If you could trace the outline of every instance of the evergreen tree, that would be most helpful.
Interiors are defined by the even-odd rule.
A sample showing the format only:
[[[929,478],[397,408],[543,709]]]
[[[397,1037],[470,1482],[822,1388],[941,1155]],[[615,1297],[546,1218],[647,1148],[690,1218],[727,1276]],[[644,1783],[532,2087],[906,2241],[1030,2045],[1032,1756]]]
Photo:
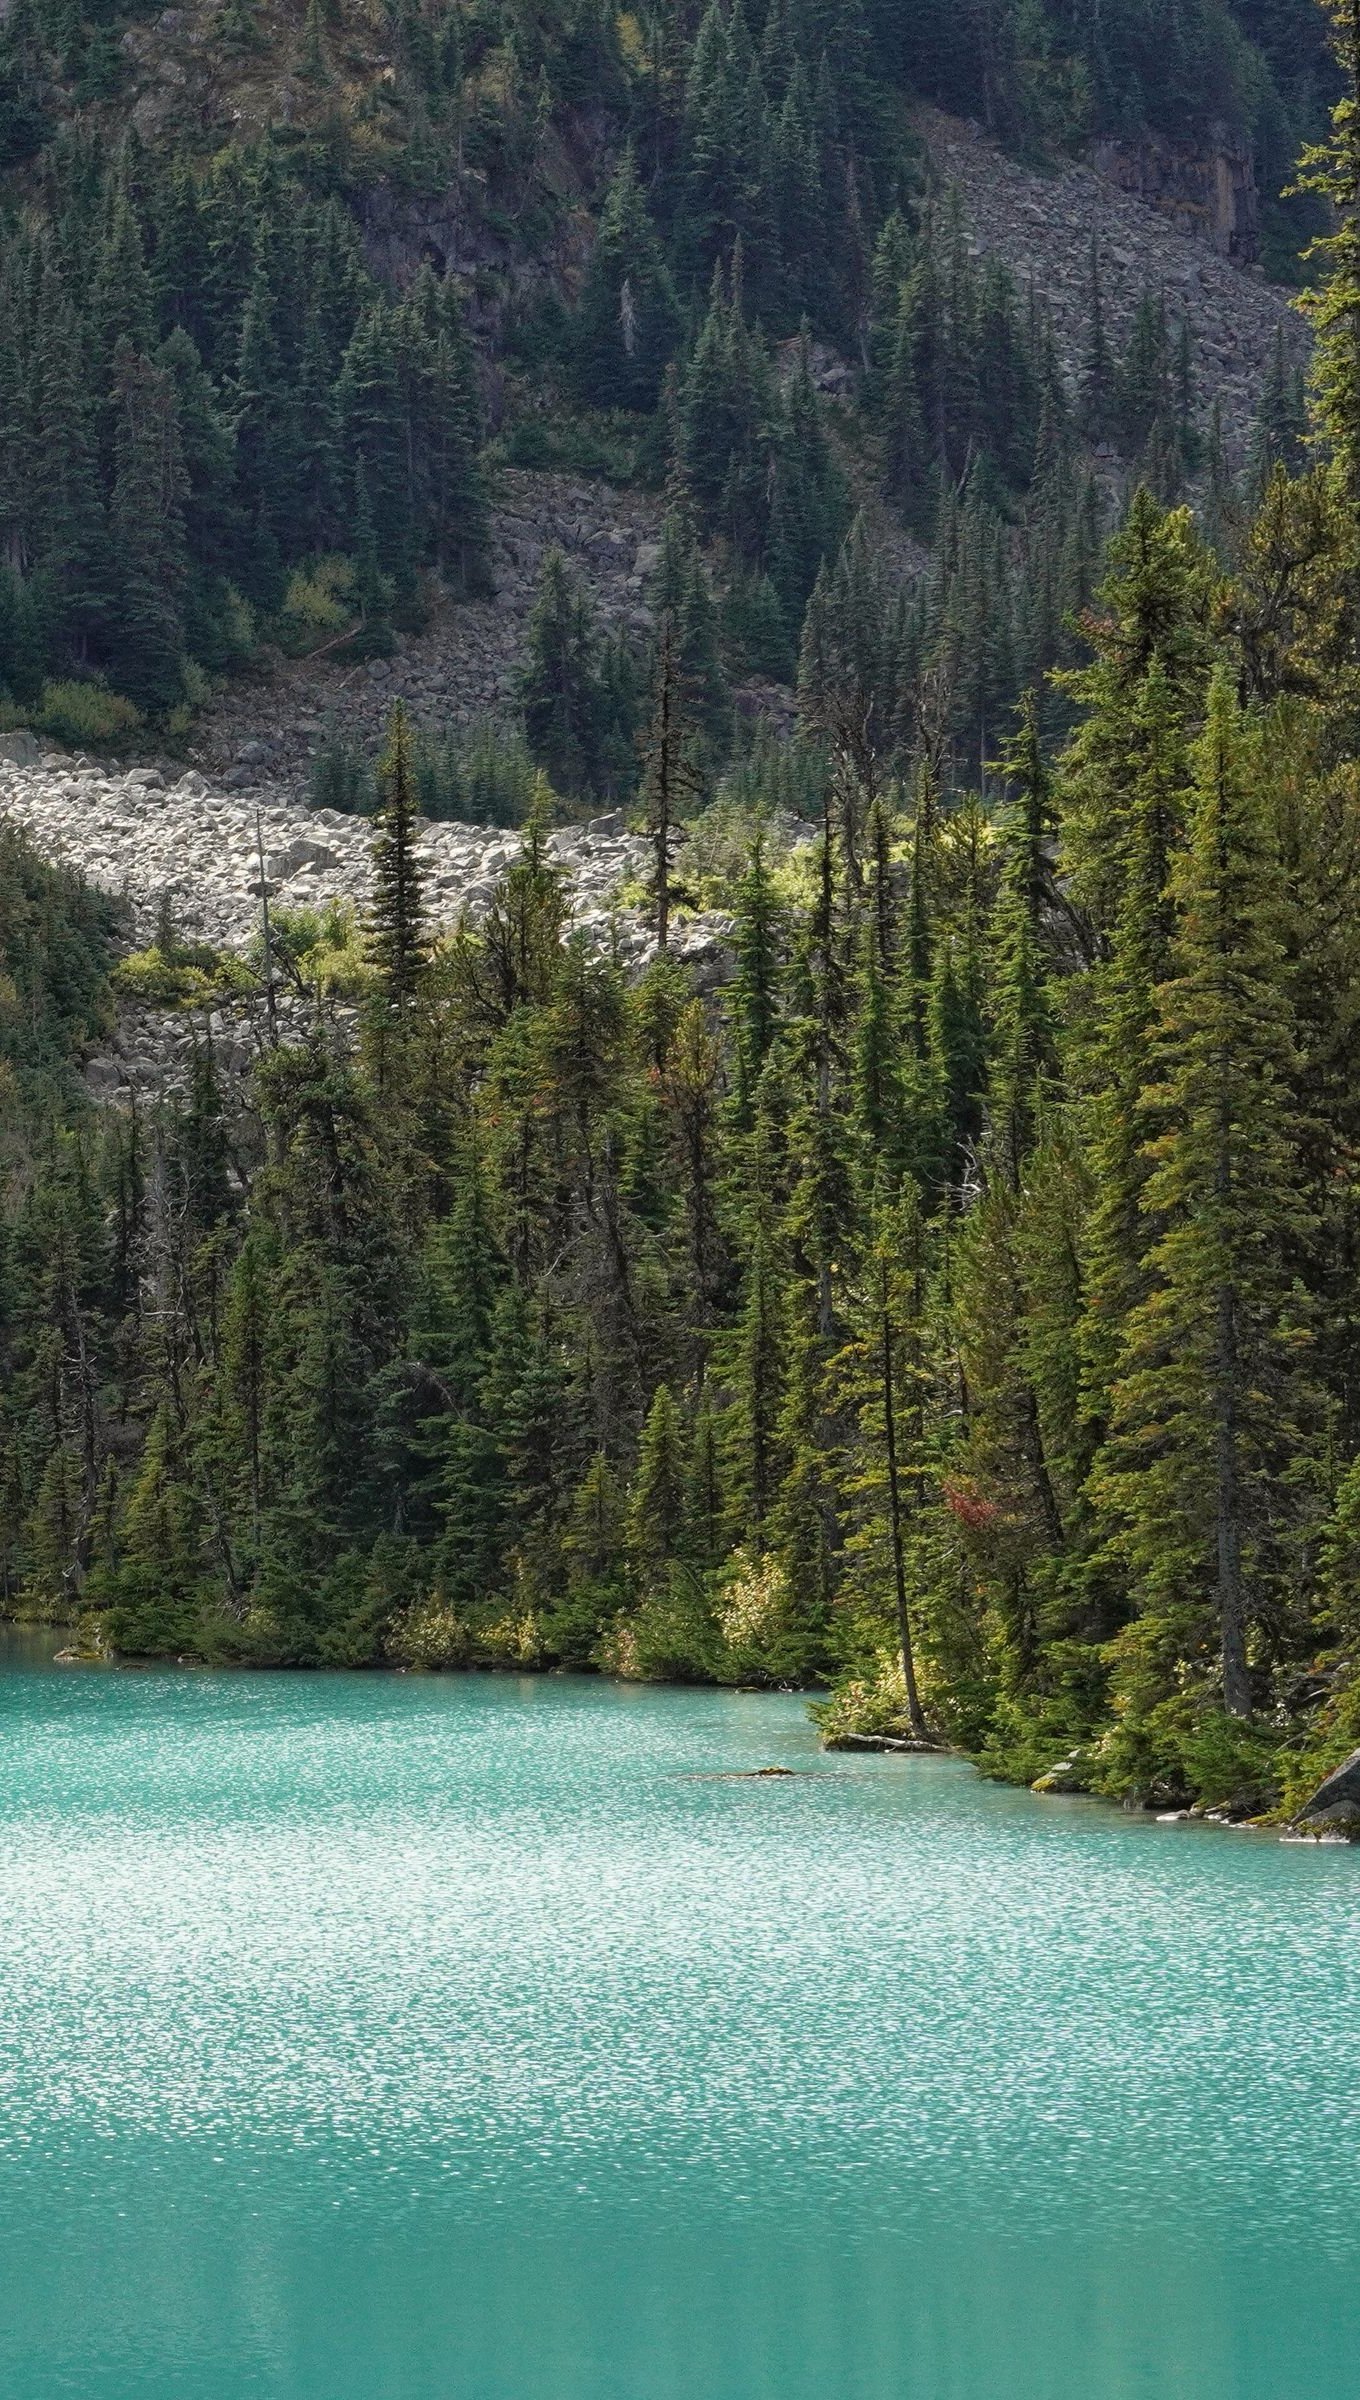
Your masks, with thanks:
[[[665,370],[679,339],[680,319],[675,294],[648,211],[631,146],[626,149],[604,205],[578,309],[575,333],[579,386],[585,405],[645,409],[655,405]]]
[[[671,1390],[664,1382],[656,1391],[643,1428],[629,1510],[628,1544],[635,1571],[644,1585],[661,1575],[684,1552],[685,1538],[687,1465],[680,1413]]]
[[[1295,1262],[1305,1229],[1297,1185],[1298,1125],[1292,1096],[1298,1072],[1286,976],[1281,865],[1264,793],[1262,729],[1243,721],[1220,670],[1197,756],[1188,843],[1172,874],[1179,919],[1169,979],[1160,987],[1155,1084],[1147,1096],[1156,1131],[1145,1201],[1156,1235],[1145,1262],[1149,1290],[1128,1317],[1112,1407],[1114,1432],[1092,1485],[1160,1640],[1189,1665],[1207,1673],[1206,1627],[1215,1628],[1222,1706],[1245,1717],[1254,1707],[1252,1641],[1308,1524],[1308,1491],[1280,1481],[1286,1452],[1305,1452],[1311,1407],[1304,1306],[1295,1286]]]
[[[1051,782],[1041,750],[1034,697],[1028,694],[1022,708],[1020,730],[1004,756],[1003,769],[1014,788],[994,931],[991,1067],[989,1077],[990,1153],[998,1173],[1016,1187],[1039,1128],[1045,1087],[1054,1078],[1057,1063],[1055,1013],[1050,988],[1053,961],[1049,931],[1051,877],[1048,850],[1053,827]]]
[[[530,752],[559,793],[574,798],[599,787],[601,699],[594,632],[586,597],[570,573],[560,550],[552,549],[545,560],[527,632],[527,653],[521,681],[521,700]]]
[[[410,733],[403,703],[397,702],[390,719],[386,748],[378,770],[379,803],[375,821],[373,860],[375,890],[370,919],[370,946],[380,980],[385,1012],[394,1023],[405,1024],[418,990],[427,953],[421,876],[416,856],[415,808],[412,782]]]
[[[187,490],[175,387],[169,375],[123,341],[114,357],[118,416],[115,443],[117,466],[110,507],[111,550],[117,578],[117,604],[111,623],[113,662],[120,686],[144,709],[168,709],[181,696],[184,649],[183,611],[188,575],[184,502]]]
[[[1360,222],[1360,26],[1351,0],[1324,0],[1343,91],[1333,114],[1330,139],[1305,150],[1299,180],[1301,190],[1316,194],[1334,211],[1328,231],[1314,240],[1306,256],[1320,263],[1322,277],[1303,298],[1316,335],[1314,379],[1318,425],[1331,448],[1339,491],[1352,513],[1360,504]]]

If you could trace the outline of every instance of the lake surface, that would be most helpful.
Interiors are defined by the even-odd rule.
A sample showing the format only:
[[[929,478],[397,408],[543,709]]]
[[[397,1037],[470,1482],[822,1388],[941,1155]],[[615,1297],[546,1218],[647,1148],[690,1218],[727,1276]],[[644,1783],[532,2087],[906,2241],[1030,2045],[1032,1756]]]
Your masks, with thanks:
[[[988,1787],[954,1761],[819,1758],[799,1701],[561,1681],[50,1671],[51,1637],[10,1638],[0,1660],[0,2390],[18,2400],[900,2400],[1353,2400],[1360,2385],[1360,1854],[1150,1822]],[[792,1781],[726,1779],[770,1762],[806,1770]]]

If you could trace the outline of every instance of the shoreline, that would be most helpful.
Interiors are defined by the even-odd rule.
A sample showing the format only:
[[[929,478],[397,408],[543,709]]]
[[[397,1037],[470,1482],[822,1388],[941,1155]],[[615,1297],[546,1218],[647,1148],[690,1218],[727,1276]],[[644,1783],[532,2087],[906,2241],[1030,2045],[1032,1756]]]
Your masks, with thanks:
[[[205,1660],[184,1654],[140,1657],[104,1655],[69,1647],[51,1652],[45,1665],[132,1673],[167,1669],[215,1674],[316,1675],[344,1678],[379,1675],[423,1679],[528,1677],[537,1680],[577,1679],[629,1691],[710,1691],[733,1697],[779,1697],[804,1700],[809,1711],[825,1693],[807,1687],[744,1686],[638,1679],[589,1668],[482,1665],[436,1668],[405,1665],[309,1666]],[[1028,1791],[1036,1800],[1078,1800],[1167,1827],[1186,1825],[1261,1835],[1285,1846],[1360,1849],[1360,1828],[1353,1833],[1321,1820],[1313,1827],[1304,1816],[1288,1820],[1232,1816],[1224,1812],[1192,1807],[1170,1810],[1124,1803],[1103,1793],[1011,1783],[1007,1788]],[[949,1744],[891,1735],[849,1732],[818,1745],[824,1754],[951,1758],[970,1768],[984,1780],[1005,1780],[986,1777],[976,1757]],[[70,1622],[0,1618],[0,1672],[6,1636],[25,1636],[36,1646],[76,1629]]]

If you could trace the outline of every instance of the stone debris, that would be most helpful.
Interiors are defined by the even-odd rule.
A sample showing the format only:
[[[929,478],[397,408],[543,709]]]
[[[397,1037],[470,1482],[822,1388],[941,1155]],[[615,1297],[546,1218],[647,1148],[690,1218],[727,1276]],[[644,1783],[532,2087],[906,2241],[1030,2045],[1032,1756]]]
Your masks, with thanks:
[[[200,710],[189,743],[189,762],[223,789],[249,789],[264,778],[296,796],[306,792],[317,753],[333,733],[371,756],[378,753],[392,704],[401,698],[413,723],[443,737],[490,722],[510,731],[518,719],[517,693],[528,622],[546,553],[558,547],[590,598],[601,637],[622,634],[644,647],[651,625],[647,591],[660,557],[658,496],[544,472],[503,469],[497,475],[489,517],[492,594],[485,599],[436,605],[424,632],[403,636],[392,658],[343,662],[323,652],[273,662],[270,671],[241,678]]]
[[[307,808],[270,784],[246,792],[215,790],[194,773],[169,786],[154,769],[121,770],[84,757],[47,756],[36,767],[0,762],[0,814],[24,828],[44,857],[68,862],[92,885],[127,902],[133,941],[150,943],[166,895],[176,931],[187,940],[242,954],[259,933],[262,893],[280,909],[322,908],[336,901],[364,910],[372,892],[372,825],[361,817]],[[620,887],[641,882],[651,853],[619,812],[553,831],[549,847],[567,882],[573,924],[633,967],[645,964],[655,948],[642,911],[619,904]],[[483,920],[498,883],[518,854],[521,836],[511,829],[418,820],[417,856],[432,924],[440,931]],[[672,941],[677,954],[699,968],[731,927],[727,917],[711,913],[678,922]]]
[[[366,819],[306,807],[273,784],[229,793],[192,771],[171,784],[159,770],[118,768],[86,757],[45,753],[33,765],[0,758],[0,816],[23,828],[43,857],[73,866],[87,882],[126,904],[128,937],[135,947],[153,942],[164,900],[179,939],[242,956],[258,943],[263,896],[274,910],[319,910],[336,901],[363,912],[372,894],[372,826]],[[634,977],[654,959],[657,946],[645,912],[619,895],[646,875],[651,850],[617,812],[553,831],[550,850],[565,879],[572,924],[598,953],[610,953]],[[242,1074],[253,1061],[262,1034],[259,1007],[251,1001],[211,1013],[135,1008],[127,1011],[111,1049],[87,1062],[86,1083],[97,1100],[123,1103],[131,1090],[168,1092],[184,1085],[195,1041],[210,1033],[220,1069]],[[418,820],[418,857],[430,920],[438,933],[480,923],[521,844],[518,833],[500,828]],[[676,917],[670,945],[698,992],[713,992],[730,979],[732,919],[715,911]],[[790,840],[809,838],[813,827],[789,827]]]
[[[1051,314],[1060,361],[1074,391],[1082,370],[1090,330],[1089,269],[1091,238],[1097,239],[1107,336],[1118,350],[1146,291],[1164,295],[1173,334],[1182,320],[1191,328],[1195,379],[1205,420],[1214,401],[1219,402],[1229,462],[1242,463],[1261,390],[1281,328],[1295,364],[1307,360],[1309,335],[1288,293],[1194,237],[1150,200],[1123,189],[1091,165],[1072,161],[1043,174],[1003,154],[974,127],[930,110],[920,111],[916,125],[940,182],[957,190],[975,250],[1003,261],[1024,293],[1031,289]]]

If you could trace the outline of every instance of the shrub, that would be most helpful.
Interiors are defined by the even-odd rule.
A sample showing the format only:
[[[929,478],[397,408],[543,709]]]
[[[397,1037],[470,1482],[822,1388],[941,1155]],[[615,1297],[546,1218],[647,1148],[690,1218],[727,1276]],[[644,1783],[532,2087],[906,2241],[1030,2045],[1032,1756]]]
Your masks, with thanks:
[[[685,1682],[722,1680],[723,1642],[703,1587],[695,1577],[677,1568],[667,1581],[655,1588],[632,1614],[617,1620],[599,1645],[598,1662],[604,1671],[630,1680]]]
[[[86,746],[116,748],[141,730],[144,720],[133,703],[108,689],[100,680],[44,682],[38,703],[25,707],[0,703],[0,730],[26,726],[79,749]]]
[[[275,961],[291,973],[295,981],[316,992],[327,992],[339,997],[358,997],[372,980],[372,969],[366,953],[362,926],[352,902],[336,899],[319,909],[288,910],[279,908],[271,912],[270,929]],[[257,974],[263,969],[262,942],[258,936],[251,946],[250,961]]]
[[[314,560],[291,575],[276,628],[281,647],[293,655],[303,655],[353,625],[357,612],[354,594],[355,578],[352,563],[341,555],[329,555]]]
[[[828,1701],[814,1704],[810,1713],[820,1732],[824,1747],[833,1748],[848,1735],[906,1738],[910,1732],[903,1668],[897,1654],[884,1650],[870,1672],[841,1682]]]
[[[206,945],[173,945],[167,948],[155,943],[122,959],[115,968],[112,979],[117,993],[124,998],[156,1006],[189,1008],[204,1005],[253,988],[253,980],[241,962]]]
[[[440,1590],[422,1596],[396,1620],[387,1638],[387,1653],[396,1664],[432,1670],[465,1669],[473,1655],[473,1636]]]

